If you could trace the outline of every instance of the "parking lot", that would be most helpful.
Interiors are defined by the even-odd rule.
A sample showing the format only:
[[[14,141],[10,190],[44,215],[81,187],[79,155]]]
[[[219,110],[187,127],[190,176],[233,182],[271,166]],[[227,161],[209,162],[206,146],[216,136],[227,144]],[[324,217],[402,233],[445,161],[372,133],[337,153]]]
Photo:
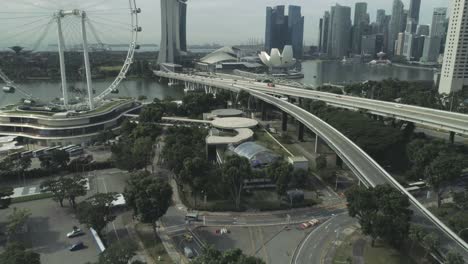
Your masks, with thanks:
[[[25,203],[14,204],[8,209],[2,210],[0,216],[0,222],[6,222],[7,216],[13,211],[13,207],[30,210],[31,214],[30,218],[27,224],[27,233],[22,236],[19,240],[36,252],[41,254],[41,263],[54,264],[73,263],[83,263],[96,261],[99,253],[99,250],[89,230],[84,226],[79,225],[79,223],[74,217],[73,213],[67,208],[62,208],[50,199],[43,200],[33,201]],[[71,231],[74,225],[78,226],[85,231],[84,235],[74,238],[67,238],[66,234]],[[72,252],[68,251],[69,246],[78,241],[82,241],[87,248]]]
[[[27,223],[27,232],[17,238],[28,247],[41,254],[41,262],[49,264],[78,263],[96,262],[100,252],[94,239],[90,231],[84,225],[80,225],[78,221],[74,216],[74,212],[68,205],[67,201],[64,201],[65,208],[61,208],[59,204],[50,199],[44,199],[24,203],[12,204],[9,209],[0,210],[0,226],[7,221],[7,216],[12,212],[14,207],[24,209],[30,210],[31,215]],[[90,190],[87,196],[93,195],[98,192],[117,192],[122,193],[128,173],[113,169],[101,171],[87,175],[90,180]],[[117,219],[106,227],[103,231],[106,235],[110,243],[128,236],[128,232],[126,226],[131,220],[131,212],[119,210]],[[72,230],[75,225],[85,231],[84,235],[74,238],[67,238],[66,234]],[[69,246],[81,240],[86,245],[84,249],[72,252],[68,251]],[[79,197],[78,202],[87,197]],[[0,248],[4,246],[4,241],[0,243]]]

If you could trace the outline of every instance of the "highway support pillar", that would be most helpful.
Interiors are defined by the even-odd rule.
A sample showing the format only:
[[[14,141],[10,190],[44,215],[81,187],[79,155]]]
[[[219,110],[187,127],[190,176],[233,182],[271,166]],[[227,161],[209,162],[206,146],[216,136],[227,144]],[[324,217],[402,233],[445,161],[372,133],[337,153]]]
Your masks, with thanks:
[[[299,97],[298,98],[298,106],[302,108],[303,106],[303,98]]]
[[[282,131],[285,132],[287,131],[288,116],[286,112],[282,111]]]
[[[298,122],[298,141],[303,142],[304,140],[304,124],[300,122]]]
[[[454,144],[455,134],[455,132],[450,131],[449,140],[450,144]]]
[[[261,119],[262,121],[266,121],[267,117],[267,110],[266,112],[267,104],[265,102],[261,102]]]
[[[315,144],[314,153],[318,153],[318,146],[320,138],[319,138],[317,134],[314,136],[316,136],[315,140]]]

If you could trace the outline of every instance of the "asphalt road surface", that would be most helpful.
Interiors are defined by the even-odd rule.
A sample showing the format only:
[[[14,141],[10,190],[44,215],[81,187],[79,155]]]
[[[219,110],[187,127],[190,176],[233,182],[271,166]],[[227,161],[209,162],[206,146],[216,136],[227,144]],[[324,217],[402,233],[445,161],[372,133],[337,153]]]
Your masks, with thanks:
[[[297,264],[314,263],[318,264],[326,262],[327,263],[331,262],[333,254],[326,254],[339,244],[340,239],[342,239],[342,233],[348,228],[357,223],[355,219],[349,217],[345,214],[337,215],[329,219],[310,232],[296,252],[292,263]]]

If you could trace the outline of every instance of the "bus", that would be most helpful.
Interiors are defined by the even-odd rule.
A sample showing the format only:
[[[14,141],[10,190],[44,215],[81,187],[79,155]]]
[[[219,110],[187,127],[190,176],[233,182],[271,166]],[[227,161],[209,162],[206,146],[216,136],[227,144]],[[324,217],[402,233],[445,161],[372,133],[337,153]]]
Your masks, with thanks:
[[[59,148],[62,146],[56,146],[54,147],[49,147],[49,148],[45,150],[45,154],[49,154],[53,152],[55,150],[61,149]]]
[[[68,151],[67,151],[70,157],[72,157],[80,155],[84,153],[84,151],[82,147],[76,147],[78,148],[74,148]]]
[[[26,152],[22,152],[21,155],[22,159],[24,157],[33,157],[33,151],[24,151]]]
[[[69,146],[65,146],[58,149],[61,150],[65,151],[71,148],[73,148],[77,146],[75,145],[67,145]]]
[[[37,158],[42,156],[46,154],[45,151],[50,148],[42,148],[34,151],[33,152],[33,157]]]

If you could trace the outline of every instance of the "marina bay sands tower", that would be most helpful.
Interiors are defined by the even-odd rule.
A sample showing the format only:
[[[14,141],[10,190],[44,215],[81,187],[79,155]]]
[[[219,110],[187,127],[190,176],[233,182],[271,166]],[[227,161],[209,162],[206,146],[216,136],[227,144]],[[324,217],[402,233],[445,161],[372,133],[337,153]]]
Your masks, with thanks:
[[[158,63],[178,63],[181,55],[185,53],[187,48],[186,39],[186,26],[187,0],[161,0],[161,41],[158,59]]]

